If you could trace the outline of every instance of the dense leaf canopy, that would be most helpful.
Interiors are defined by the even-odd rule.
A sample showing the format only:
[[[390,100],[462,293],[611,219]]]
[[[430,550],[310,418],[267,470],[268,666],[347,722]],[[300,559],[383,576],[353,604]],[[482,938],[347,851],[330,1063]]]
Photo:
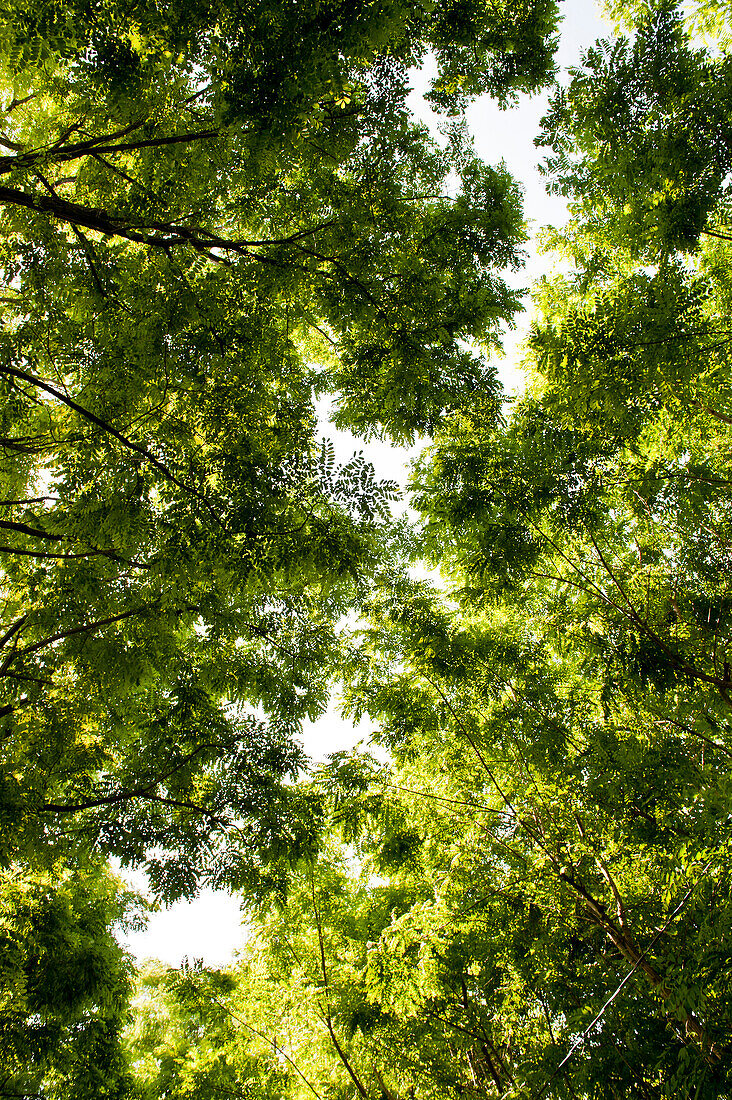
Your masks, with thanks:
[[[563,271],[535,287],[524,396],[504,403],[490,355],[521,304],[506,275],[520,265],[525,237],[518,184],[474,156],[462,116],[469,99],[486,92],[503,104],[550,81],[557,13],[553,3],[110,3],[39,3],[5,13],[1,27],[0,237],[3,325],[0,340],[1,588],[0,1096],[317,1100],[726,1098],[732,1089],[732,816],[732,573],[730,323],[730,57],[726,7],[708,1],[682,13],[666,2],[625,6],[625,34],[595,45],[553,96],[540,136],[548,185],[569,200],[570,222],[545,236]],[[111,933],[136,910],[106,862],[113,854],[124,867],[144,867],[157,898],[193,897],[202,882],[240,892],[248,928],[239,957],[226,969],[148,964],[137,976]],[[340,467],[316,423],[317,400],[332,404],[336,426],[397,443],[426,442],[411,479],[416,521],[392,517],[395,484],[379,482],[363,453]],[[373,742],[308,771],[297,737],[302,720],[322,715],[335,682],[346,718],[371,720]],[[439,143],[408,114],[409,71],[431,51],[437,67],[429,98],[445,119]],[[413,579],[425,563],[442,571],[442,585]]]
[[[300,813],[288,814],[282,784],[301,762],[291,736],[302,716],[316,717],[326,704],[339,618],[358,602],[381,545],[392,485],[378,483],[361,455],[338,470],[329,443],[318,443],[313,399],[322,392],[338,395],[341,422],[403,439],[428,429],[475,391],[496,392],[491,369],[465,342],[488,345],[518,304],[500,276],[517,261],[522,235],[517,189],[505,172],[478,163],[456,126],[444,151],[408,118],[406,67],[431,46],[441,60],[434,97],[455,112],[469,90],[508,95],[546,79],[554,8],[528,5],[515,40],[479,10],[461,12],[471,47],[445,40],[444,11],[431,15],[377,4],[244,9],[225,5],[186,10],[115,6],[90,9],[49,4],[16,11],[4,26],[5,155],[0,159],[4,325],[1,340],[4,598],[2,627],[6,777],[2,796],[7,860],[80,842],[147,866],[165,898],[194,890],[200,874],[237,884],[259,853],[298,849]],[[239,821],[225,856],[211,838]]]

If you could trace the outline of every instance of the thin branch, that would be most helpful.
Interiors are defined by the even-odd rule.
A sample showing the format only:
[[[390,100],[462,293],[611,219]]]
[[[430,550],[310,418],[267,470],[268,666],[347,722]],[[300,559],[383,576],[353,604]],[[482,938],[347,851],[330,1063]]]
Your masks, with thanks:
[[[612,572],[598,547],[595,539],[589,531],[590,538],[606,571],[623,596],[626,607],[615,601],[578,566],[561,548],[553,539],[527,516],[526,521],[562,558],[585,582],[584,587],[566,578],[553,578],[575,586],[586,592],[595,592],[602,601],[635,624],[641,632],[651,639],[672,662],[683,672],[697,680],[715,687],[728,705],[732,707],[732,701],[727,690],[730,685],[724,680],[701,671],[669,647],[663,640],[637,612]]]
[[[525,829],[529,835],[548,857],[555,868],[559,866],[557,859],[549,850],[541,838],[519,813],[499,783],[494,773],[465,725],[459,717],[446,695],[438,684],[425,675],[425,679],[438,693],[479,761],[514,821]]]
[[[384,787],[419,796],[426,799],[435,800],[440,802],[458,806],[463,806],[478,810],[485,813],[494,814],[503,816],[509,813],[509,811],[487,806],[481,803],[472,802],[444,797],[432,793],[404,787],[391,783],[384,782]]]
[[[160,601],[156,600],[114,616],[99,620],[55,634],[15,652],[14,657],[18,658],[40,650],[60,640],[83,633],[91,632],[104,626],[112,624],[141,613],[154,607]],[[0,674],[4,673],[4,668],[0,670]]]
[[[229,1015],[253,1034],[268,1044],[277,1055],[281,1055],[293,1068],[318,1100],[323,1100],[322,1095],[318,1092],[293,1059],[288,1055],[286,1051],[277,1044],[275,1040],[270,1038],[234,1012],[211,994],[209,994],[212,1000]]]
[[[163,476],[185,492],[190,494],[204,504],[214,519],[222,526],[224,525],[204,496],[196,491],[193,487],[181,481],[147,448],[134,442],[107,422],[73,400],[65,393],[29,372],[5,365],[0,365],[0,373],[5,373],[29,383],[60,401],[116,439],[125,447],[137,454],[159,471]]]
[[[78,804],[60,803],[62,804],[44,803],[37,812],[71,813],[106,805],[111,805],[141,797],[147,797],[159,786],[189,764],[197,756],[208,749],[220,749],[222,745],[218,742],[205,742],[200,744],[165,772],[155,777],[143,786],[139,786],[131,789],[120,791],[113,795],[103,796],[93,799],[87,799]]]
[[[318,935],[320,962],[323,977],[325,1000],[325,1021],[333,1045],[337,1053],[363,1100],[368,1100],[368,1092],[353,1068],[338,1040],[333,1027],[330,1009],[329,988],[324,941],[321,919],[317,904],[314,877],[314,868],[311,860],[310,865],[310,877],[313,909]]]

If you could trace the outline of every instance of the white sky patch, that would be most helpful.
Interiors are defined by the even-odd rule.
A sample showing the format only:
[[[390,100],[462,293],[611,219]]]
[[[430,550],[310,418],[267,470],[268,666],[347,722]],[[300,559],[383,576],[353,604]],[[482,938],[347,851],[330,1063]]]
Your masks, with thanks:
[[[376,746],[372,746],[370,742],[371,736],[377,727],[373,719],[366,717],[356,724],[342,717],[338,709],[338,697],[336,692],[325,714],[315,722],[307,720],[303,723],[302,740],[303,747],[314,764],[325,762],[327,756],[335,752],[347,751],[360,744],[373,755],[382,758],[383,752]]]
[[[235,951],[241,946],[244,936],[238,899],[226,892],[205,888],[192,901],[181,900],[152,914],[145,930],[118,935],[118,939],[138,961],[151,958],[178,968],[186,957],[191,963],[195,959],[202,959],[207,966],[225,966],[231,962]],[[135,877],[138,888],[144,890],[144,876],[138,873]],[[129,873],[125,872],[124,877],[129,881]]]
[[[397,447],[390,443],[377,440],[365,441],[349,431],[337,429],[332,425],[330,417],[334,401],[330,396],[324,396],[317,401],[316,409],[318,416],[318,433],[333,443],[336,460],[340,465],[347,463],[355,453],[362,452],[367,461],[373,464],[376,480],[391,480],[397,483],[401,492],[405,493],[410,467],[410,462],[422,451],[423,441],[412,447]],[[397,512],[404,510],[398,506]]]

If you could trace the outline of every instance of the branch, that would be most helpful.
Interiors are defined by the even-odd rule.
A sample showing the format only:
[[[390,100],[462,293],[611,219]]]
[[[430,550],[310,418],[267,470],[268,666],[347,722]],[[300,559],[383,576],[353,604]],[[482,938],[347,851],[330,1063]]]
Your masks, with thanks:
[[[181,800],[151,793],[137,792],[134,797],[178,808],[189,810],[207,818],[225,830],[229,828],[230,822],[225,821],[213,812],[198,804],[185,800]],[[95,800],[91,800],[77,804],[60,804],[48,803],[41,806],[37,812],[50,812],[62,814],[69,814],[106,805],[116,804],[126,799],[120,796],[111,796]]]
[[[711,236],[723,240],[728,241],[732,241],[732,236],[714,230],[708,229],[702,229],[700,234]]]
[[[223,523],[214,511],[206,498],[191,486],[181,481],[158,459],[146,448],[134,442],[107,422],[74,401],[63,392],[31,373],[4,365],[0,365],[0,373],[5,373],[29,383],[49,394],[55,399],[63,403],[116,439],[125,447],[137,454],[159,471],[163,476],[185,492],[192,495],[204,504],[214,519],[223,527]]]
[[[124,565],[136,568],[147,569],[151,568],[150,564],[130,559],[126,559],[111,550],[97,548],[78,553],[68,553],[60,554],[4,545],[0,545],[0,553],[27,556],[42,559],[71,560],[84,559],[99,556],[103,556]]]
[[[616,909],[619,925],[622,930],[627,933],[627,927],[625,907],[620,893],[616,883],[605,861],[595,852],[595,860],[612,893],[616,903]],[[586,830],[578,812],[574,810],[574,816],[580,836],[584,841],[586,838]]]
[[[28,613],[25,613],[12,623],[5,633],[0,639],[0,651],[7,643],[20,629],[23,625],[28,617]]]
[[[297,242],[333,224],[333,219],[282,238],[256,239],[237,239],[225,237],[201,227],[194,230],[176,223],[152,221],[134,222],[126,221],[100,208],[84,206],[55,195],[33,195],[16,188],[0,187],[0,201],[24,207],[34,212],[52,216],[73,226],[83,226],[106,236],[115,236],[164,250],[184,245],[188,245],[214,262],[229,263],[227,259],[210,250],[214,248],[246,256],[264,263],[280,266],[280,261],[249,250],[265,246],[294,244],[307,255],[318,255],[302,248]],[[328,260],[339,269],[369,297],[368,292],[334,257]]]
[[[183,768],[195,758],[207,749],[217,749],[221,747],[220,743],[204,742],[187,754],[173,766],[143,786],[121,791],[116,794],[87,800],[77,804],[61,803],[45,803],[39,808],[38,812],[70,813],[103,805],[111,805],[141,797],[149,796],[157,787]]]
[[[311,860],[310,865],[310,872],[312,901],[318,936],[321,969],[323,977],[325,998],[325,1021],[333,1045],[342,1063],[348,1072],[359,1094],[364,1100],[368,1100],[368,1092],[353,1068],[347,1056],[340,1045],[334,1030],[330,1011],[328,978],[323,934],[321,921],[316,899],[313,864]]]
[[[5,110],[6,115],[10,113],[21,106],[37,97],[37,93],[31,93],[20,99],[14,99]]]
[[[695,729],[667,715],[656,715],[655,724],[660,725],[664,723],[668,723],[682,730],[689,735],[697,738],[714,748],[719,750],[732,759],[732,752],[724,745],[701,733]]]
[[[696,881],[691,886],[682,900],[655,935],[647,947],[638,957],[632,968],[624,977],[618,986],[583,1032],[573,1044],[568,1053],[534,1096],[531,1100],[539,1100],[546,1092],[552,1082],[573,1056],[575,1052],[585,1041],[610,1005],[629,981],[635,971],[642,965],[645,958],[668,927],[689,901],[696,886]],[[701,881],[701,875],[705,874],[711,865],[711,860],[702,871],[698,881]]]
[[[5,529],[28,535],[28,536],[52,541],[63,541],[63,536],[50,533],[43,529],[32,527],[26,524],[19,522],[7,520],[0,520],[0,529]]]
[[[404,787],[392,783],[384,782],[384,786],[389,789],[397,790],[401,792],[412,794],[423,798],[457,806],[463,806],[478,810],[481,812],[499,815],[503,816],[509,813],[509,811],[487,806],[481,803],[459,800],[437,795],[432,793]]]
[[[319,1100],[324,1099],[300,1069],[296,1062],[278,1044],[234,1012],[220,1001],[213,994],[209,994],[212,1000],[230,1016],[250,1031],[269,1045],[277,1055],[281,1055],[295,1070],[308,1087],[315,1097]]]
[[[697,400],[689,399],[689,404],[700,409],[716,419],[728,425],[732,425],[732,417],[716,410],[707,404]]]
[[[38,651],[58,641],[81,633],[90,632],[107,625],[120,621],[138,614],[155,606],[160,600],[156,600],[150,603],[110,617],[70,629],[50,636],[20,650],[16,650],[13,655],[13,659]],[[4,666],[0,670],[0,675],[4,674],[6,670]]]
[[[647,637],[651,639],[671,661],[677,665],[681,671],[698,680],[716,687],[728,705],[732,706],[728,692],[729,684],[727,680],[702,672],[674,651],[663,640],[637,612],[634,605],[613,572],[598,545],[590,529],[585,525],[591,541],[600,560],[608,575],[620,593],[627,607],[626,616],[632,620]]]
[[[726,681],[701,671],[669,647],[638,613],[612,571],[587,525],[586,529],[600,560],[608,575],[620,592],[626,606],[622,606],[614,600],[580,568],[540,526],[532,521],[529,516],[525,516],[526,521],[561,557],[583,580],[584,586],[565,577],[548,577],[554,580],[573,585],[583,591],[596,593],[602,602],[613,608],[621,615],[635,624],[639,630],[654,642],[659,648],[682,672],[699,681],[715,687],[728,705],[732,706],[728,691],[730,684]],[[549,576],[545,574],[535,573],[529,575]]]
[[[145,139],[129,142],[119,142],[115,140],[143,126],[147,120],[141,119],[116,132],[70,145],[53,154],[43,150],[36,150],[15,156],[0,157],[0,174],[5,174],[17,168],[26,169],[33,166],[39,160],[46,164],[51,163],[56,164],[78,159],[93,153],[129,152],[144,148],[160,147],[202,140],[217,136],[220,132],[220,128],[190,132],[179,135]]]
[[[425,680],[438,692],[449,712],[487,774],[490,780],[514,821],[525,829],[531,838],[547,856],[554,867],[558,867],[559,863],[538,834],[519,813],[499,783],[494,772],[491,768],[465,725],[455,711],[447,697],[439,685],[423,673]]]

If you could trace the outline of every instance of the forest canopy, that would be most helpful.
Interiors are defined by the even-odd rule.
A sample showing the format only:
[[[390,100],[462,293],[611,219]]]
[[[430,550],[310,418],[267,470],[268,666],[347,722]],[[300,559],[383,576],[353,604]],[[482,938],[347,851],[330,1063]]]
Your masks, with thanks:
[[[732,384],[730,380],[732,73],[726,5],[624,4],[619,32],[594,45],[563,83],[553,67],[560,13],[553,0],[174,2],[35,2],[5,9],[0,22],[0,598],[0,1097],[132,1100],[352,1100],[718,1098],[732,1091],[732,773]],[[479,94],[506,105],[546,87],[552,96],[537,145],[548,187],[568,200],[570,221],[544,235],[559,272],[534,288],[524,396],[507,403],[494,367],[502,333],[523,308],[515,283],[527,238],[519,181],[474,154],[464,114]],[[145,916],[112,867],[143,870],[162,903],[214,884],[240,896],[248,928],[231,966],[133,967],[114,931]],[[425,444],[412,472],[407,515],[395,483],[378,479],[363,451],[341,464],[317,426],[316,403],[328,397],[336,426],[363,438]],[[303,721],[321,716],[336,685],[346,719],[369,719],[373,742],[310,767],[298,740]],[[409,114],[410,71],[431,56],[436,70],[427,98],[444,120],[440,141]],[[428,564],[443,582],[413,579]]]

